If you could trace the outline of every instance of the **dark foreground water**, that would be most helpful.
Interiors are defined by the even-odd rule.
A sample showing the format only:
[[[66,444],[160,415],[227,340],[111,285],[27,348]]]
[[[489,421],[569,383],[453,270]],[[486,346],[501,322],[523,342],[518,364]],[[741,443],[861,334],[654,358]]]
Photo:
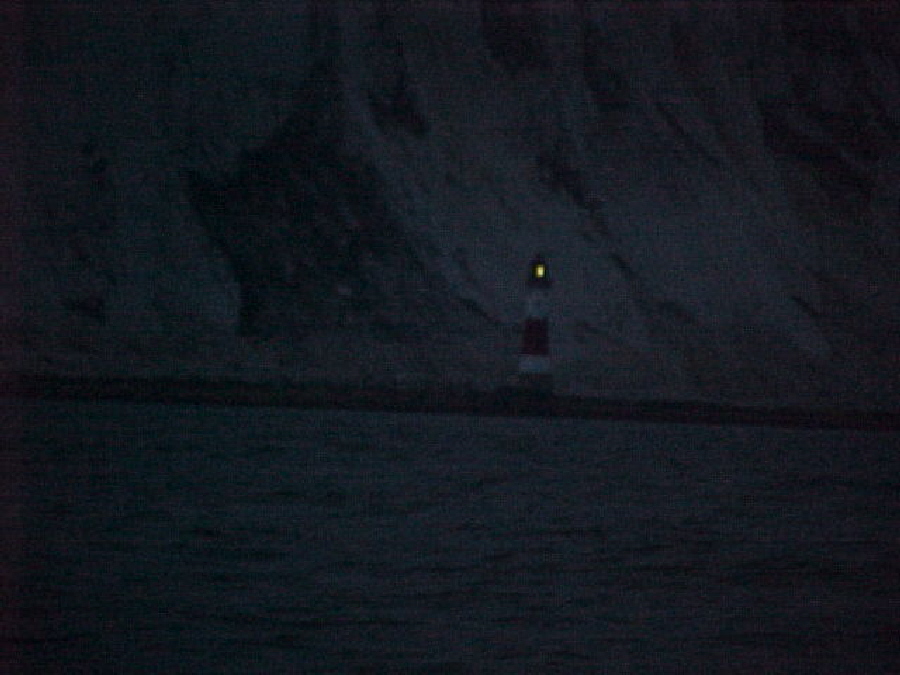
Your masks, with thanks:
[[[879,433],[362,413],[217,407],[5,401],[7,430],[23,429],[18,487],[5,493],[18,506],[20,552],[7,563],[21,584],[18,601],[3,623],[7,662],[22,672],[61,673],[900,673],[900,435]]]

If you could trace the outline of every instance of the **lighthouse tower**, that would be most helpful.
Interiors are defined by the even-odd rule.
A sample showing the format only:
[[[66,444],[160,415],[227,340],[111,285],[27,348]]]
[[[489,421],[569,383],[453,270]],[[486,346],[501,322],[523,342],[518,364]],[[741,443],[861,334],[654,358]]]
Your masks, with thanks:
[[[549,291],[552,284],[547,263],[541,255],[537,255],[531,262],[529,267],[526,317],[524,322],[518,370],[518,377],[520,385],[529,389],[548,392],[552,390],[553,385],[549,349]]]

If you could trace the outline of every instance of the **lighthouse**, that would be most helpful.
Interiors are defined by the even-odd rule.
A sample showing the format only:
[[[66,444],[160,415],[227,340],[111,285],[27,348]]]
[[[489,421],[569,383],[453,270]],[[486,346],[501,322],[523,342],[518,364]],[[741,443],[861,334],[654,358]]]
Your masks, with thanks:
[[[536,255],[530,263],[527,284],[526,316],[523,327],[521,348],[519,358],[518,374],[519,384],[528,389],[547,392],[552,391],[553,385],[549,350],[549,291],[552,283],[547,262],[541,255]]]

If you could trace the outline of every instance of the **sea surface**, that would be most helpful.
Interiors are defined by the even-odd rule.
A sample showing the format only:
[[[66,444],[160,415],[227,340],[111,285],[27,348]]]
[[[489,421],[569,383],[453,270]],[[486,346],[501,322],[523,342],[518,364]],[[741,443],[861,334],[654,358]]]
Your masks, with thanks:
[[[900,434],[874,432],[319,411],[278,408],[4,400],[2,420],[6,437],[14,440],[3,494],[9,556],[3,568],[17,582],[18,594],[3,614],[4,667],[12,673],[747,673],[900,673]]]

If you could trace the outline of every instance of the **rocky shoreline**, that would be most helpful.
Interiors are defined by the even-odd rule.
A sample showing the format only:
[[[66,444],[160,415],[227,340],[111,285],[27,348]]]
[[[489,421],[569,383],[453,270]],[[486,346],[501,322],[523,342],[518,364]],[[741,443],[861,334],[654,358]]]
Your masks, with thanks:
[[[900,411],[834,409],[766,406],[745,406],[696,401],[642,400],[624,400],[568,395],[558,395],[509,387],[488,391],[446,387],[425,389],[379,387],[354,387],[318,384],[276,383],[250,383],[235,381],[148,380],[117,378],[85,378],[8,374],[0,378],[6,395],[51,400],[111,400],[152,403],[264,406],[416,413],[459,414],[497,416],[522,416],[701,424],[740,424],[784,427],[900,431]]]

